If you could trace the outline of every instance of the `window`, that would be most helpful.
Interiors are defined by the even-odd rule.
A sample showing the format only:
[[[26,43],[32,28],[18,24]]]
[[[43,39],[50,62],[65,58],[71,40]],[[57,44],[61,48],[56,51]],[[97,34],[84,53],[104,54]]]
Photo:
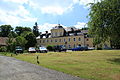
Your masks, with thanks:
[[[41,44],[41,39],[40,42]]]
[[[49,42],[49,40],[46,41]]]
[[[52,40],[51,41],[52,43]]]
[[[64,41],[65,42],[66,42],[65,38]]]
[[[68,40],[70,43],[70,38]]]
[[[55,38],[57,35],[57,31],[55,34]]]
[[[74,45],[74,49],[76,47],[75,43]]]
[[[81,38],[79,38],[78,41],[81,41]]]
[[[62,36],[62,32],[60,32],[60,36]]]
[[[76,41],[76,38],[74,38],[74,41]]]
[[[43,43],[45,43],[45,40],[43,40]]]
[[[55,42],[57,42],[57,39],[55,39]]]
[[[61,42],[61,39],[59,39],[59,42]]]
[[[86,45],[89,46],[89,44]]]
[[[69,46],[68,44],[68,48],[71,48],[70,44]]]

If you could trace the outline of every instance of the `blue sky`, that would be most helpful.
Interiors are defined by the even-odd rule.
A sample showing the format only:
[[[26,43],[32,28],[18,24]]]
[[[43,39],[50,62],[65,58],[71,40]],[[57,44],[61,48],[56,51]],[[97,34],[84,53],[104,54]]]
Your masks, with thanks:
[[[82,28],[88,21],[89,20],[85,17],[88,15],[89,11],[87,6],[85,5],[87,4],[94,1],[95,0],[0,0],[0,25],[9,24],[13,26],[14,27],[19,26],[23,26],[32,27],[36,21],[38,23],[40,31],[43,32],[47,30],[49,30],[57,24],[59,23],[65,27],[74,26],[77,28]]]

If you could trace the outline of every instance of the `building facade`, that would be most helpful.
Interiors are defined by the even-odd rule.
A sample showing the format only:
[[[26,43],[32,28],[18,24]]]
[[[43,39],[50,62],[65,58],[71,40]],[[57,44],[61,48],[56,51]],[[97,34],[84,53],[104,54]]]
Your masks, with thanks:
[[[89,37],[88,34],[88,30],[83,30],[77,29],[74,27],[63,28],[60,24],[56,26],[52,29],[51,28],[51,33],[47,33],[49,32],[47,30],[46,33],[42,34],[41,33],[39,38],[37,38],[37,44],[40,46],[45,46],[47,47],[49,45],[60,45],[64,46],[68,49],[74,48],[78,46],[84,46],[93,47],[93,38]]]

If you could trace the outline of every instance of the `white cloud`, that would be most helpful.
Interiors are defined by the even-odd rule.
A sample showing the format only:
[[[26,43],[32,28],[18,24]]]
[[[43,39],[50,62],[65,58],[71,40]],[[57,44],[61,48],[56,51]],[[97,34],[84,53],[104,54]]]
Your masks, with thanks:
[[[89,6],[90,5],[86,5],[90,3],[95,3],[99,1],[100,2],[102,0],[74,0],[73,1],[76,5],[76,3],[80,3],[79,4],[84,6],[84,8],[88,8]]]
[[[38,28],[39,26],[39,31],[44,33],[46,31],[50,32],[51,29],[57,25],[57,24],[44,23],[43,25],[39,25]]]
[[[20,25],[20,23],[29,22],[36,22],[37,20],[37,18],[32,17],[28,10],[26,10],[24,6],[23,7],[22,3],[26,3],[27,0],[5,0],[1,2],[4,2],[4,5],[0,5],[0,22],[4,24],[9,24],[13,26]],[[4,7],[7,6],[6,8]],[[16,4],[17,2],[17,6]]]
[[[3,1],[10,2],[22,4],[27,3],[29,1],[27,0],[5,0]]]
[[[65,11],[73,9],[71,8],[73,7],[68,7],[63,9],[63,8],[59,6],[53,7],[55,6],[48,6],[41,8],[42,13],[53,14],[53,15],[57,14],[58,15],[62,15]]]
[[[46,31],[50,32],[50,30],[54,27],[58,25],[59,24],[55,24],[45,23],[44,24],[37,26],[39,27],[39,31],[43,33]],[[63,26],[64,28],[67,27],[61,24],[61,26]]]
[[[94,0],[29,0],[29,5],[33,8],[39,11],[40,11],[44,14],[51,14],[55,15],[53,14],[60,15],[61,15],[72,10],[73,9],[75,4],[77,4],[85,6],[84,8],[88,7],[86,6],[89,2],[90,3],[94,2]]]
[[[61,15],[65,13],[66,12],[68,12],[72,10],[73,8],[73,4],[74,6],[73,0],[30,0],[29,3],[30,6],[35,9],[40,11],[44,14],[49,14],[56,15],[54,14],[58,15]]]
[[[75,24],[74,26],[79,29],[81,29],[87,26],[85,22],[77,22],[76,26]]]
[[[55,24],[45,23],[44,24],[37,26],[39,27],[39,31],[43,33],[45,33],[45,31],[51,32],[49,31],[54,27],[58,25],[59,24]],[[73,25],[75,27],[79,29],[81,29],[88,26],[87,25],[85,22],[77,22],[77,24]],[[61,24],[63,27],[64,28],[66,28],[67,27],[65,26]],[[68,25],[67,28],[68,27],[69,27]]]

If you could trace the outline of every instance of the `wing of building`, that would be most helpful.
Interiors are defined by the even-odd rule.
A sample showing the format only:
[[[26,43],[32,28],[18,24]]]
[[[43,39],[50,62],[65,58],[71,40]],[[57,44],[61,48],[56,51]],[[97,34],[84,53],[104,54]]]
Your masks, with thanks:
[[[47,30],[46,33],[42,34],[41,33],[39,38],[37,38],[37,44],[40,46],[57,45],[62,45],[66,47],[68,49],[77,47],[78,45],[80,46],[84,46],[93,47],[93,38],[89,37],[88,34],[88,30],[81,30],[74,27],[70,27],[64,28],[59,24],[56,26],[52,29],[51,28],[51,33],[47,33],[49,32]]]
[[[0,37],[0,46],[6,46],[7,45],[6,42],[8,38],[9,37]]]

